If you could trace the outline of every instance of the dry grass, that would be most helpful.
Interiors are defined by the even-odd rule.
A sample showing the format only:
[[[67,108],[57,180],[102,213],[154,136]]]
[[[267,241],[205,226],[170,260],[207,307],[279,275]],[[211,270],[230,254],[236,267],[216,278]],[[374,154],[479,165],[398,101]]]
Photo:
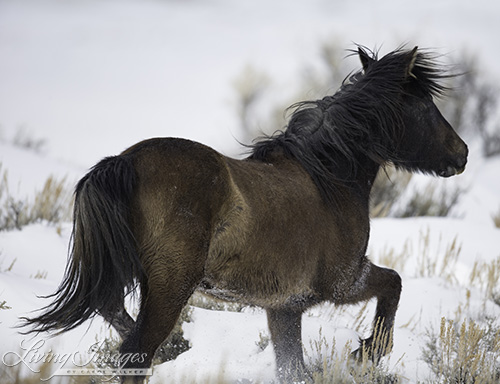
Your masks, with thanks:
[[[498,305],[500,305],[500,291],[497,283],[500,281],[500,256],[488,263],[480,261],[475,262],[470,275],[470,285],[476,286],[482,288],[484,291],[484,300],[493,300]]]
[[[43,189],[35,194],[35,198],[30,211],[31,220],[35,221],[39,221],[41,220],[56,223],[71,219],[71,191],[66,186],[66,180],[63,178],[62,180],[58,180],[51,176],[46,180]]]
[[[490,319],[485,326],[480,326],[472,321],[463,321],[460,325],[454,321],[443,318],[441,320],[439,335],[432,331],[428,331],[427,336],[428,340],[423,351],[424,361],[429,365],[436,377],[436,383],[452,384],[474,384],[478,383],[487,384],[499,383],[500,377],[500,328]]]
[[[1,174],[0,183],[0,231],[5,230],[20,229],[24,226],[43,221],[54,224],[70,220],[71,216],[72,197],[69,189],[67,188],[65,179],[58,180],[51,176],[46,180],[43,187],[40,191],[35,191],[33,199],[20,199],[12,195],[8,182],[8,173],[5,169]],[[0,172],[2,167],[0,163]]]
[[[4,269],[3,266],[4,259],[0,260],[0,273],[4,272],[8,272],[12,271],[13,268],[17,261],[17,257],[10,262],[10,263],[8,267]]]
[[[492,217],[494,224],[496,228],[500,228],[500,208],[499,208],[497,213],[492,215]]]
[[[12,144],[17,147],[25,149],[32,151],[36,153],[42,153],[45,148],[47,143],[45,139],[35,138],[31,132],[25,127],[21,126],[16,132],[12,140]]]
[[[264,73],[249,65],[247,65],[243,70],[233,81],[233,85],[236,95],[238,115],[243,133],[245,142],[249,142],[254,139],[258,132],[257,124],[255,120],[256,106],[255,106],[270,83],[268,76]]]
[[[370,197],[370,216],[373,218],[377,218],[390,216],[393,211],[395,206],[406,189],[412,178],[412,174],[408,172],[398,171],[394,166],[385,166],[378,174],[373,185]]]
[[[431,216],[438,217],[445,217],[449,215],[452,209],[458,202],[460,197],[463,193],[465,189],[457,188],[451,191],[443,187],[438,189],[434,181],[430,181],[421,193],[419,190],[415,191],[405,206],[394,213],[394,217],[400,217],[404,218],[409,217]]]
[[[409,187],[413,174],[405,171],[398,170],[393,166],[390,165],[380,170],[375,180],[370,197],[370,217],[377,218],[390,216],[395,217],[413,217],[430,216],[439,217],[448,216],[459,200],[464,191],[461,187],[451,190],[443,187],[439,188],[434,180],[429,182],[423,191],[417,190],[409,191]],[[402,199],[406,201],[402,206]]]
[[[379,264],[398,271],[404,271],[405,266],[408,260],[413,256],[410,250],[410,242],[408,239],[404,244],[403,248],[400,252],[396,252],[394,248],[385,246],[379,254],[377,259]]]
[[[430,246],[433,240],[429,227],[427,230],[420,232],[416,248],[410,239],[406,241],[401,251],[397,252],[394,248],[384,248],[376,257],[377,262],[389,268],[403,272],[410,259],[417,259],[417,264],[414,277],[440,277],[449,282],[456,282],[455,269],[458,258],[461,252],[461,245],[456,237],[448,244],[443,249],[442,234],[439,235],[437,247]]]
[[[30,275],[30,278],[37,279],[46,279],[48,275],[48,271],[44,270],[38,270],[34,275]]]
[[[82,376],[56,376],[51,378],[47,381],[46,379],[50,377],[55,366],[47,361],[36,368],[40,371],[36,373],[31,371],[23,365],[19,364],[13,367],[8,367],[3,364],[0,364],[0,384],[39,384],[45,382],[53,384],[97,384],[102,382],[102,377]]]
[[[439,276],[449,282],[456,282],[455,271],[456,264],[461,251],[461,244],[457,243],[457,236],[445,247],[444,251],[441,251],[442,238],[440,234],[438,246],[436,253],[431,253],[430,240],[430,230],[429,227],[425,233],[421,232],[420,236],[417,259],[418,267],[418,277],[434,277]]]
[[[347,318],[348,319],[348,327],[360,334],[366,334],[372,330],[372,323],[374,312],[373,308],[374,308],[375,299],[351,305],[332,305],[328,304],[322,305],[319,309],[321,316],[326,318],[329,322],[334,323],[336,319]],[[314,317],[317,316],[318,310],[318,306],[314,310],[306,311],[306,316]]]
[[[306,351],[306,359],[310,361],[311,378],[305,381],[307,384],[330,384],[357,383],[361,384],[376,383],[385,384],[400,383],[399,375],[391,372],[399,365],[399,361],[389,370],[390,358],[388,357],[377,364],[373,363],[369,356],[374,350],[382,351],[388,348],[392,345],[392,339],[388,340],[389,336],[385,333],[377,332],[380,327],[375,327],[374,343],[370,350],[365,349],[364,346],[360,357],[355,359],[352,355],[352,346],[349,342],[342,348],[341,353],[337,353],[335,343],[335,339],[330,343],[323,337],[320,330],[319,340],[311,341],[311,348],[316,356],[308,356]]]

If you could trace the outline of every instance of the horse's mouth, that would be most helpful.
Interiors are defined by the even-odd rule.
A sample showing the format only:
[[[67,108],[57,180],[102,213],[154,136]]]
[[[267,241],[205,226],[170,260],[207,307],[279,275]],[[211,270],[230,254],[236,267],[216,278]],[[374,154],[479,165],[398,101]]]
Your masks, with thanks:
[[[449,177],[462,174],[465,170],[467,162],[468,151],[466,147],[463,155],[454,157],[449,159],[445,164],[442,164],[442,169],[438,173],[439,176],[444,177]]]

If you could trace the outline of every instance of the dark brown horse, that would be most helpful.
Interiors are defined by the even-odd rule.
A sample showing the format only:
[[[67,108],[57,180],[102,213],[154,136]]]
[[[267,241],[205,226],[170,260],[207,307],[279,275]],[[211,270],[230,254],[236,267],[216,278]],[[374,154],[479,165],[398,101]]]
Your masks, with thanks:
[[[432,97],[444,91],[440,81],[445,76],[427,52],[399,49],[379,59],[362,48],[358,48],[363,70],[350,77],[335,95],[314,102],[302,103],[293,114],[286,130],[257,143],[248,158],[241,160],[228,158],[201,144],[177,138],[157,138],[138,143],[117,156],[103,159],[77,184],[72,249],[64,280],[42,315],[27,321],[34,331],[70,330],[98,313],[115,327],[123,338],[121,353],[138,353],[145,357],[124,366],[149,367],[156,350],[171,332],[184,305],[196,289],[219,298],[263,307],[266,311],[280,379],[284,380],[304,365],[301,340],[301,315],[307,309],[323,301],[341,305],[377,298],[375,321],[381,333],[391,336],[401,289],[401,279],[395,271],[373,265],[365,255],[369,237],[369,197],[373,182],[380,168],[390,162],[403,169],[448,177],[463,172],[469,150],[434,105]],[[124,310],[124,295],[136,285],[140,286],[141,304],[136,322]],[[373,336],[363,341],[375,360],[390,349],[390,337],[374,350]]]

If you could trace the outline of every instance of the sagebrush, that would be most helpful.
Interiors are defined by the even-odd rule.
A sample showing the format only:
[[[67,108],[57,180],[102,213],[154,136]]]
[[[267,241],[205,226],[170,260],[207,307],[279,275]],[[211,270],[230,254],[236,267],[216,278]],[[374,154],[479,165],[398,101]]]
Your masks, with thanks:
[[[53,176],[49,176],[46,180],[41,190],[34,191],[34,196],[21,198],[17,197],[11,190],[9,185],[8,170],[2,170],[2,165],[0,162],[0,231],[18,229],[18,230],[27,225],[44,221],[53,224],[57,224],[71,219],[72,199],[72,194],[65,179],[58,180]]]
[[[423,360],[429,365],[436,378],[429,381],[433,383],[456,384],[494,384],[500,382],[500,328],[495,319],[487,318],[486,324],[480,325],[470,320],[465,320],[461,323],[452,320],[448,320],[443,317],[441,321],[439,333],[431,329],[427,331],[427,341],[423,353]]]

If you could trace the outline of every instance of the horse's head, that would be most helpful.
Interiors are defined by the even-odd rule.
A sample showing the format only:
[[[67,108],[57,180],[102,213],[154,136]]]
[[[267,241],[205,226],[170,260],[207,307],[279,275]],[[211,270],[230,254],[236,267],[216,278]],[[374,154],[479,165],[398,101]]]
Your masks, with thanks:
[[[400,111],[400,117],[396,136],[392,141],[391,156],[389,160],[399,167],[414,171],[418,171],[435,174],[442,177],[449,177],[463,172],[467,161],[468,149],[466,145],[439,111],[433,101],[433,96],[442,93],[445,88],[438,83],[443,76],[434,63],[423,53],[416,48],[409,51],[399,51],[391,57],[386,56],[378,61],[370,57],[360,48],[359,53],[365,74],[369,73],[371,67],[383,66],[391,68],[395,71],[402,71],[399,75],[401,82],[401,93],[397,107]]]

